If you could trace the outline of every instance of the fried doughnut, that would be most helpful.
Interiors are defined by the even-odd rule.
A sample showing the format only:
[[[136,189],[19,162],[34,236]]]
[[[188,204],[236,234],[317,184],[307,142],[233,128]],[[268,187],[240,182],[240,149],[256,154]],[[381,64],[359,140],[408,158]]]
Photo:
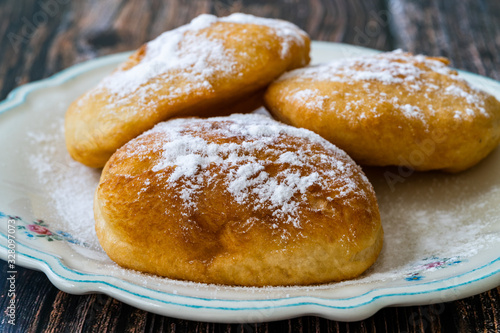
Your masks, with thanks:
[[[266,19],[238,13],[222,18],[204,14],[198,17],[189,24],[163,34],[143,46],[115,71],[100,82],[98,86],[88,92],[72,103],[67,112],[65,122],[66,145],[70,154],[75,160],[92,167],[102,167],[114,151],[130,140],[161,121],[180,116],[203,116],[227,114],[237,109],[239,113],[253,110],[262,105],[262,96],[267,85],[287,70],[305,66],[309,61],[310,42],[306,33],[291,23],[274,19]]]
[[[453,70],[447,67],[448,61],[443,58],[433,58],[420,55],[415,56],[398,50],[373,56],[337,61],[292,71],[283,75],[267,89],[264,102],[272,114],[283,122],[314,131],[344,150],[356,161],[361,164],[378,166],[399,165],[422,171],[435,169],[450,172],[458,172],[473,166],[486,156],[500,143],[500,103],[493,96],[472,87]]]
[[[193,118],[180,118],[163,122],[118,149],[105,166],[95,195],[94,208],[97,235],[102,246],[112,260],[124,267],[171,278],[206,283],[247,286],[316,284],[353,278],[365,271],[376,259],[382,247],[383,235],[377,202],[372,186],[361,170],[347,154],[313,132],[288,126],[258,114],[237,115],[205,119]]]

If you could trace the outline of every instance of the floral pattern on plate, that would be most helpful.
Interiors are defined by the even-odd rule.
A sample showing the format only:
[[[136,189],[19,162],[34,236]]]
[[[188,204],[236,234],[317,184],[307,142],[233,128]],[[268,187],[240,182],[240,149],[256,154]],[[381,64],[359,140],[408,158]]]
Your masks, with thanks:
[[[89,244],[86,243],[75,238],[69,233],[61,230],[53,231],[50,229],[48,224],[44,220],[38,219],[31,222],[27,222],[22,218],[18,216],[8,215],[0,211],[0,218],[7,218],[14,221],[23,223],[21,225],[17,225],[17,229],[22,231],[26,235],[28,239],[44,239],[49,242],[56,241],[65,241],[74,244],[80,245],[85,247],[89,247]]]
[[[423,260],[415,264],[412,268],[412,272],[407,274],[405,280],[410,281],[418,281],[424,279],[425,277],[424,273],[426,272],[433,271],[437,269],[442,269],[446,267],[452,266],[466,261],[458,256],[449,258],[441,258],[436,256],[432,256],[423,259]]]

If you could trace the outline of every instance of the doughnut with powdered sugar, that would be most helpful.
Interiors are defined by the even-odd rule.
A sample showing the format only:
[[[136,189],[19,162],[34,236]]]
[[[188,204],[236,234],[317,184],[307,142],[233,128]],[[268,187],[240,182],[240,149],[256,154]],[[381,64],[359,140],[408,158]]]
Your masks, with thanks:
[[[291,125],[307,128],[319,134],[347,152],[357,163],[377,166],[396,165],[409,167],[421,171],[437,169],[452,172],[462,171],[474,165],[486,156],[500,143],[500,103],[493,96],[472,87],[453,70],[446,66],[449,62],[443,58],[433,58],[420,55],[415,56],[398,50],[373,56],[341,60],[295,70],[284,74],[267,89],[264,103],[275,117]]]
[[[67,112],[65,122],[66,145],[71,156],[79,162],[92,167],[102,167],[113,153],[125,143],[161,121],[180,116],[205,116],[251,111],[261,105],[264,88],[271,82],[287,70],[307,65],[309,58],[310,41],[307,34],[291,23],[280,20],[262,18],[238,13],[222,18],[204,14],[198,17],[189,24],[167,32],[144,45],[110,75],[106,77],[94,88],[72,103]]]
[[[313,132],[279,123],[264,115],[251,114],[203,119],[195,118],[180,118],[163,122],[118,149],[105,166],[95,195],[94,206],[97,233],[100,243],[111,259],[124,267],[181,280],[240,286],[307,285],[350,279],[359,275],[374,263],[382,247],[383,234],[377,202],[373,188],[362,171],[347,154]]]

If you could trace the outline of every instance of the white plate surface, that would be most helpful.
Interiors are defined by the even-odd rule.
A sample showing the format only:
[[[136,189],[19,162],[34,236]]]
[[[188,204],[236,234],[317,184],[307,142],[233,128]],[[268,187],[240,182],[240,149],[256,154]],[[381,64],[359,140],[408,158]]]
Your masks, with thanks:
[[[8,234],[15,236],[16,256],[14,264],[43,271],[57,288],[73,294],[104,293],[139,308],[159,314],[186,319],[215,322],[260,322],[306,315],[316,315],[335,320],[349,321],[365,319],[385,306],[427,304],[449,301],[483,292],[500,285],[500,148],[475,167],[457,175],[437,173],[413,173],[403,169],[365,169],[377,192],[385,234],[384,248],[376,264],[356,280],[310,287],[240,288],[182,282],[151,276],[120,268],[108,258],[98,244],[94,234],[91,206],[93,192],[100,173],[73,162],[65,150],[62,129],[64,113],[71,101],[93,86],[129,54],[116,54],[74,66],[48,79],[22,86],[14,91],[0,105],[0,144],[2,148],[0,167],[0,257],[7,260]],[[312,49],[313,62],[370,54],[376,51],[341,44],[313,42]],[[471,73],[460,72],[461,76],[472,84],[493,94],[500,100],[500,83]]]

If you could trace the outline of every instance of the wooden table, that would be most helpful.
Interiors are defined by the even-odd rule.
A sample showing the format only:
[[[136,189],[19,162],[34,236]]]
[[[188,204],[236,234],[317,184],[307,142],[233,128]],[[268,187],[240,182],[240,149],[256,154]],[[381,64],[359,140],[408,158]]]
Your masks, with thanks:
[[[80,1],[60,0],[0,0],[0,100],[4,99],[11,90],[19,85],[47,77],[76,63],[107,54],[134,49],[162,32],[186,23],[200,13],[212,13],[222,16],[239,11],[262,16],[286,19],[295,23],[307,31],[312,39],[350,43],[383,50],[398,48],[420,53],[445,56],[451,59],[452,66],[500,80],[500,0],[466,0],[458,1],[436,0],[394,0],[390,1],[352,0],[283,0],[270,3],[259,0],[240,0],[233,2],[218,0],[179,1],[137,0]],[[196,322],[164,317],[140,310],[104,295],[77,296],[64,293],[53,286],[43,273],[18,267],[17,282],[18,312],[16,326],[7,325],[5,314],[0,314],[0,332],[151,332],[158,331],[181,332],[272,332],[283,331],[372,332],[418,332],[429,331],[500,332],[500,287],[459,301],[427,306],[385,308],[372,317],[359,322],[347,323],[332,321],[316,317],[305,317],[263,324],[230,325]],[[2,312],[8,304],[5,262],[1,261],[0,273],[2,286],[0,301]]]

